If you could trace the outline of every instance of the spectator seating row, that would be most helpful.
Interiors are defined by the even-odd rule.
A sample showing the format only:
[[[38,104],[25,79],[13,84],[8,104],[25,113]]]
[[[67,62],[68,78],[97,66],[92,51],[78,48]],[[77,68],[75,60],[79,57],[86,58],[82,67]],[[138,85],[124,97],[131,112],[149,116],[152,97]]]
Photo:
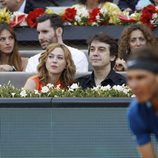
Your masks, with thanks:
[[[44,50],[20,50],[19,52],[22,57],[26,57],[29,58],[37,54],[42,52]]]
[[[34,75],[34,73],[22,72],[0,72],[0,76],[1,80],[0,81],[0,85],[2,85],[2,86],[9,83],[9,82],[14,86],[17,88],[22,88],[24,85],[26,81],[30,76]],[[92,72],[88,72],[86,73],[80,73],[76,74],[75,78],[78,78],[89,74]]]
[[[32,56],[37,54],[38,53],[42,52],[44,50],[33,50],[35,51],[29,50],[21,50],[20,53],[22,57],[26,57],[30,58]],[[85,54],[88,60],[88,54],[87,50],[82,50]],[[88,71],[92,71],[92,67],[90,63],[88,66]],[[124,74],[122,71],[121,73],[124,75]]]

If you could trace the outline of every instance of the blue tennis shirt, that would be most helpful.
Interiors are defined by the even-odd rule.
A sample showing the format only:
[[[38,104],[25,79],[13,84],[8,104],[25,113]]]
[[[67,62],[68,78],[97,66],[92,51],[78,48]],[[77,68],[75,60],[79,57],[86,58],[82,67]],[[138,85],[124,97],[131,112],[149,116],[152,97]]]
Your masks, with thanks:
[[[156,113],[153,108],[150,102],[147,102],[142,104],[137,102],[137,100],[133,100],[130,105],[128,111],[128,116],[129,126],[133,133],[136,137],[136,138],[138,145],[143,145],[149,143],[151,140],[150,135],[151,137],[151,134],[154,134],[156,137],[158,141],[158,112]]]

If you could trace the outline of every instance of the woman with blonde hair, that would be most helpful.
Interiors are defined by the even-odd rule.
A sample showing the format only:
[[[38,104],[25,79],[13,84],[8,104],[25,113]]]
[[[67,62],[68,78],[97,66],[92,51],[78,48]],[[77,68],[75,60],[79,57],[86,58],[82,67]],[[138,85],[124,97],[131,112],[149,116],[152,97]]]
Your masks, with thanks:
[[[27,58],[25,58],[21,57],[18,50],[18,46],[16,37],[15,33],[10,26],[6,23],[0,23],[0,71],[21,71],[25,70],[27,63]]]
[[[31,77],[26,81],[24,88],[25,89],[33,91],[34,90],[41,90],[43,86],[47,85],[49,83],[53,84],[55,88],[56,87],[58,86],[62,89],[65,89],[73,83],[74,81],[75,76],[76,68],[72,59],[71,54],[68,48],[63,44],[54,43],[50,45],[49,45],[45,52],[42,53],[39,59],[39,64],[37,68],[38,74]]]

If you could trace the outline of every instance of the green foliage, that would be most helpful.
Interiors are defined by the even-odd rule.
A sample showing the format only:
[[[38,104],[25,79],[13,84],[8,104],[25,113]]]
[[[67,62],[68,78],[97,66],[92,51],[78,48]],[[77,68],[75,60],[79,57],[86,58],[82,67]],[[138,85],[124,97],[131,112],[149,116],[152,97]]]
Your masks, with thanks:
[[[46,87],[45,85],[40,92],[36,90],[32,91],[21,89],[16,88],[9,83],[8,84],[1,86],[0,87],[0,97],[3,98],[7,98],[32,97],[131,97],[132,95],[132,93],[130,89],[126,86],[113,86],[115,87],[105,86],[106,87],[99,86],[97,87],[84,89],[84,90],[76,84],[74,84],[66,90],[59,89],[58,87],[56,88],[54,88],[54,86],[50,84],[49,83]]]

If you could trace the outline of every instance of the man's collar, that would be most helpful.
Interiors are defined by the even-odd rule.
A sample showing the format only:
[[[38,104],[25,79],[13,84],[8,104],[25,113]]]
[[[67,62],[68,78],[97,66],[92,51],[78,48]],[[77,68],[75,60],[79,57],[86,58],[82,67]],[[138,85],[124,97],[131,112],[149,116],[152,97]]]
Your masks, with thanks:
[[[22,4],[18,10],[16,11],[24,13],[26,4],[26,0],[24,0]]]
[[[116,74],[114,70],[111,70],[107,76],[106,78],[105,76],[105,78],[101,83],[107,80],[111,80],[114,84],[116,79],[115,78],[115,74]],[[95,82],[94,77],[95,79],[94,74],[94,70],[91,75],[89,75],[86,81],[87,84],[89,82],[95,85]]]
[[[107,76],[106,79],[110,79],[111,80],[115,83],[116,75],[115,77],[116,73],[115,71],[111,69],[111,70]]]

